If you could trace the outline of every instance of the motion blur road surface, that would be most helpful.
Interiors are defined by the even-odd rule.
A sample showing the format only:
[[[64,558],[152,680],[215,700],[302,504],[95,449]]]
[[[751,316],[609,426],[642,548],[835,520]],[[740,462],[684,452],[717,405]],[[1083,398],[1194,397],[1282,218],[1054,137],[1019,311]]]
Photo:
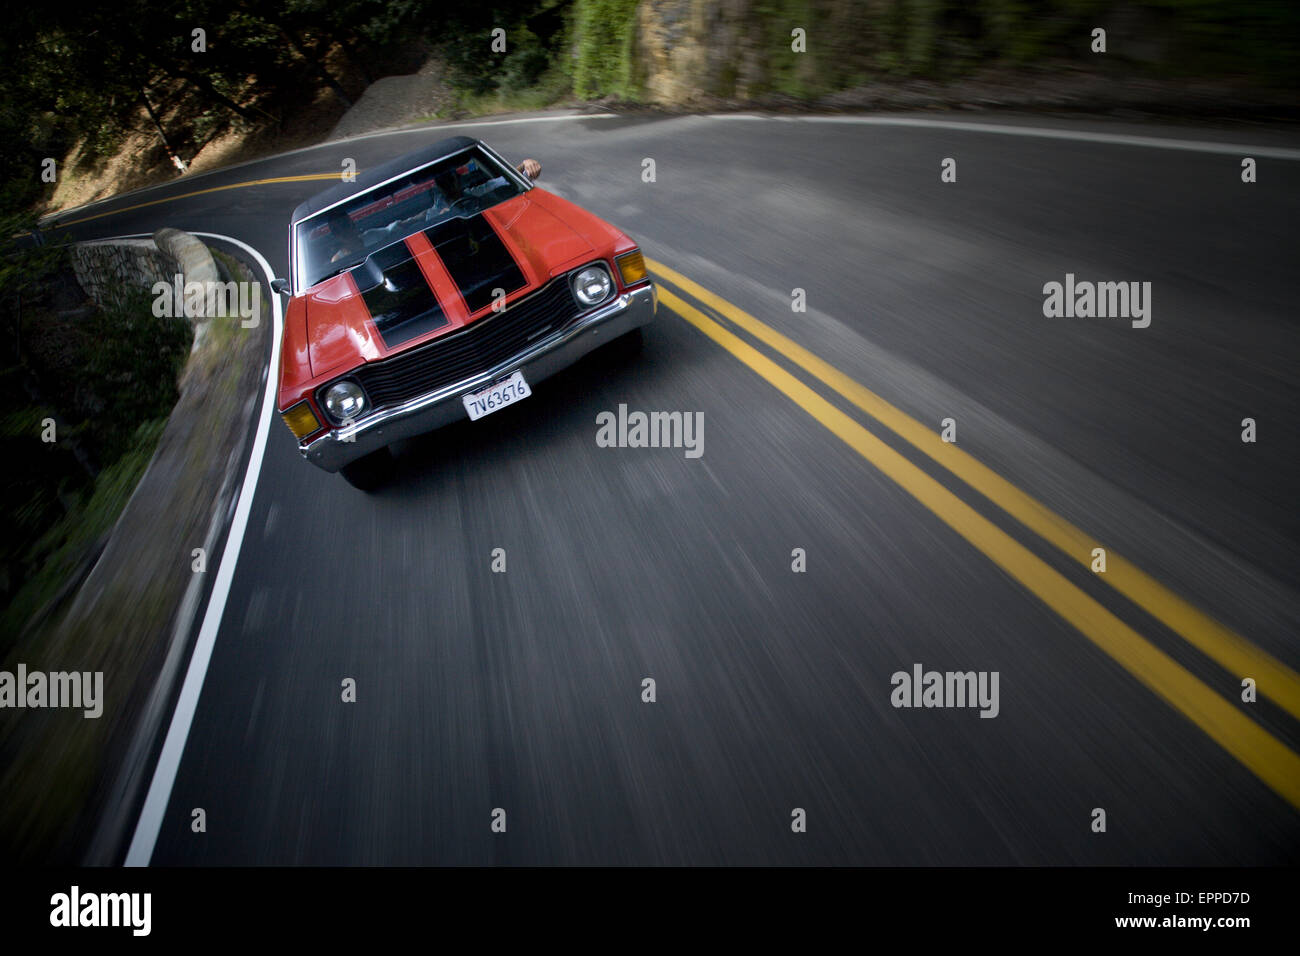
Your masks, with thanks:
[[[1288,796],[1300,730],[1276,680],[1228,666],[1090,569],[1092,546],[1105,548],[1291,670],[1300,658],[1296,275],[1300,172],[1295,140],[1267,130],[1216,131],[1021,117],[993,123],[1104,136],[1059,138],[935,126],[780,117],[595,117],[422,129],[338,142],[163,186],[63,216],[79,239],[145,232],[164,226],[227,235],[256,247],[283,276],[289,211],[327,182],[270,183],[140,205],[220,185],[365,167],[449,134],[479,135],[513,161],[535,156],[545,167],[539,183],[607,218],[641,242],[667,296],[637,358],[595,353],[512,408],[397,445],[397,480],[371,496],[301,461],[289,432],[274,420],[231,590],[152,859],[153,864],[1278,864],[1300,859],[1300,812]],[[1127,627],[1102,629],[1109,653],[908,489],[701,327],[700,318],[734,335],[1026,548],[1035,560]],[[937,435],[950,417],[962,452],[1088,535],[1081,553],[1064,553],[777,349],[734,324],[746,312]],[[1158,693],[1119,659],[1145,642],[1283,748],[1289,764]],[[1043,316],[1044,284],[1070,274],[1087,281],[1151,282],[1151,322]],[[891,706],[891,674],[923,670],[999,672],[999,713]],[[703,457],[678,449],[597,447],[597,415],[618,410],[703,412]],[[1259,146],[1257,183],[1242,183],[1241,151],[1113,143],[1109,134]],[[1241,701],[1243,678],[1258,681],[1258,702]],[[206,810],[207,833],[191,832],[192,809]],[[343,679],[356,679],[357,702],[341,702]],[[956,183],[941,182],[943,159],[956,159]],[[1258,441],[1242,442],[1243,418],[1255,419]],[[493,809],[506,811],[507,832],[492,832]],[[491,572],[495,548],[505,549],[507,572]],[[642,702],[643,679],[654,679],[657,701]],[[794,810],[806,811],[806,833],[792,832]]]

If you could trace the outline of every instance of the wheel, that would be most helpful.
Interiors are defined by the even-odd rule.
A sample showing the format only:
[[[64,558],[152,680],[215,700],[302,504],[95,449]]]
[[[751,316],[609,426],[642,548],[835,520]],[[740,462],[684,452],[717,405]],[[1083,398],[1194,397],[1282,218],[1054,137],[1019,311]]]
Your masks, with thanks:
[[[373,491],[382,485],[392,476],[394,469],[394,460],[388,448],[382,448],[344,466],[340,469],[340,473],[347,482],[354,487],[364,491]]]

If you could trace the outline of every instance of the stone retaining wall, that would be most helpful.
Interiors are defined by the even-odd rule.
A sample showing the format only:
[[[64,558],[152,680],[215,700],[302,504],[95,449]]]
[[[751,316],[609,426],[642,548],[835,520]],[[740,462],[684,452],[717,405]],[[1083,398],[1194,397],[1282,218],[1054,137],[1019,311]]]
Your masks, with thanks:
[[[173,286],[179,274],[182,288],[191,283],[201,283],[206,290],[221,279],[215,260],[206,246],[196,237],[176,229],[164,228],[155,232],[151,238],[119,239],[78,243],[71,248],[72,266],[77,279],[86,295],[100,306],[116,305],[128,289],[137,288],[150,292],[159,281]],[[194,348],[198,348],[207,333],[207,323],[194,316],[195,336]]]

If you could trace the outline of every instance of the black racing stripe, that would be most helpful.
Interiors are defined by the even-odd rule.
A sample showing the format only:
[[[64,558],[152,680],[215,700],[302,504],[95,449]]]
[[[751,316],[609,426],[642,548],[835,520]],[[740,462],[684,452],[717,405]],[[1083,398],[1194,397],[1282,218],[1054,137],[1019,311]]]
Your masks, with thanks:
[[[447,325],[449,321],[416,261],[402,241],[375,252],[354,273],[361,295],[386,346],[391,348]]]
[[[452,219],[424,231],[451,277],[461,292],[471,313],[493,303],[493,291],[498,288],[509,294],[525,286],[526,279],[505,245],[485,217],[480,215],[467,219]]]

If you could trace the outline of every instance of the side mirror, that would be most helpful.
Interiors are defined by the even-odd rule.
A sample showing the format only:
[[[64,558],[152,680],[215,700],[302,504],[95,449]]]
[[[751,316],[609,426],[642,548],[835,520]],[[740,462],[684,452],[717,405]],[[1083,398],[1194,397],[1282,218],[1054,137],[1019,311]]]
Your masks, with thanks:
[[[285,295],[290,295],[290,287],[287,279],[283,278],[274,278],[271,283],[271,289],[275,292]]]

